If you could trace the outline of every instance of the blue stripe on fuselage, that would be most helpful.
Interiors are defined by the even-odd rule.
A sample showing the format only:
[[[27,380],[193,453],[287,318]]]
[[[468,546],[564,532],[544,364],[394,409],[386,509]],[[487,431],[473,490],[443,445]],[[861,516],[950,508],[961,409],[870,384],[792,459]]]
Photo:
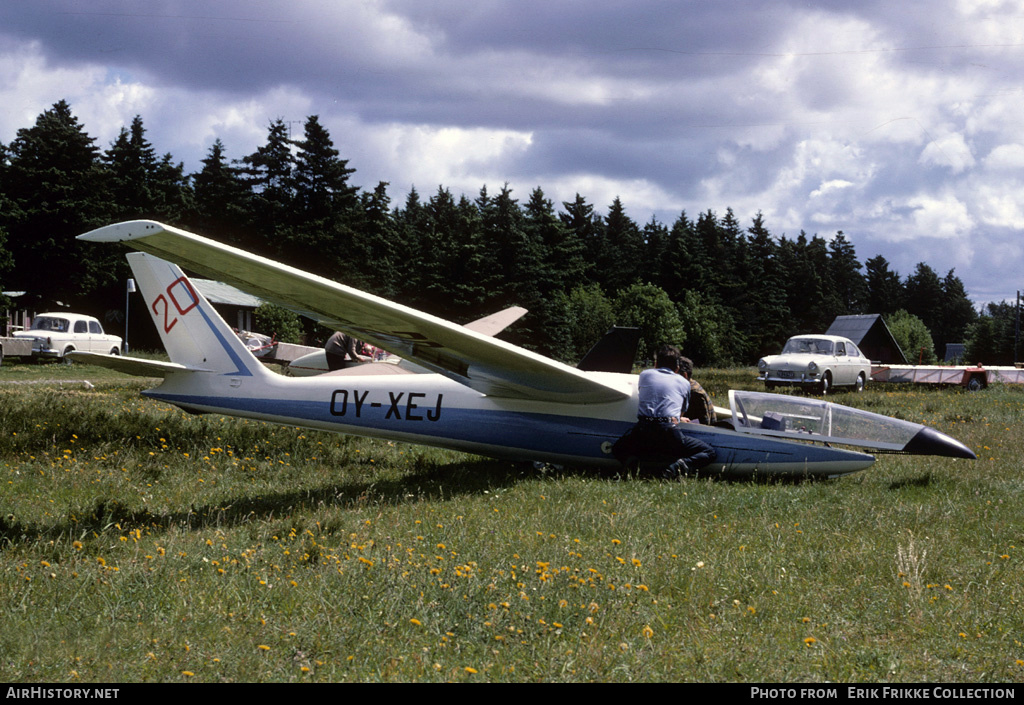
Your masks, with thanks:
[[[358,435],[362,430],[369,435],[402,434],[422,437],[425,443],[435,440],[491,445],[497,447],[597,459],[610,457],[601,450],[601,443],[615,440],[632,426],[631,422],[547,414],[484,409],[469,409],[441,406],[439,411],[437,395],[416,395],[413,403],[404,394],[373,406],[364,399],[357,415],[355,400],[325,402],[304,400],[254,399],[172,394],[151,390],[146,395],[181,407],[216,411],[245,416],[281,419],[281,423],[304,425]]]
[[[553,455],[576,458],[578,462],[610,461],[609,446],[633,425],[630,421],[492,409],[448,407],[437,401],[438,395],[415,394],[417,404],[413,403],[402,394],[393,395],[390,403],[371,404],[365,396],[357,412],[355,399],[323,401],[237,398],[216,396],[165,394],[153,389],[147,395],[182,407],[245,416],[351,434],[389,437],[480,452],[469,445],[493,448],[495,456]],[[803,463],[811,465],[871,456],[823,446],[786,441],[696,426],[686,429],[714,446],[718,453],[717,463],[727,467]]]

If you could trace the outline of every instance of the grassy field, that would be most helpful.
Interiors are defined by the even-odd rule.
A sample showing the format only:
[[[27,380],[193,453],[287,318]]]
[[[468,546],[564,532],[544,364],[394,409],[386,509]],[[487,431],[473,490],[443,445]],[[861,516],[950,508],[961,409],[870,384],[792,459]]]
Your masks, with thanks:
[[[675,483],[582,470],[539,470],[454,453],[223,418],[190,416],[138,396],[146,383],[87,367],[2,367],[0,381],[0,680],[15,682],[258,681],[749,681],[1021,682],[1024,673],[1024,387],[995,387],[979,392],[876,385],[860,395],[837,394],[836,401],[930,425],[963,441],[980,455],[977,461],[885,455],[868,471],[832,481],[778,483],[698,479]],[[753,370],[702,371],[700,378],[721,405],[728,387],[758,389]],[[28,383],[59,374],[63,382]]]

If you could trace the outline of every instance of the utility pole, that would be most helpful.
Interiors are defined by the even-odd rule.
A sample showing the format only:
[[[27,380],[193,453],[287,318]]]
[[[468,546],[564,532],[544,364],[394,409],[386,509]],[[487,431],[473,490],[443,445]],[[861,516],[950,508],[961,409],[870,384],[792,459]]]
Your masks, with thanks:
[[[289,141],[291,142],[293,141],[292,132],[292,124],[304,124],[303,121],[297,120],[287,120],[283,121],[287,128]]]
[[[130,294],[136,292],[136,286],[135,281],[132,277],[127,280],[125,300],[125,326],[123,344],[123,354],[127,355],[129,351],[128,340],[129,307],[130,301]]]
[[[1015,333],[1014,360],[1015,365],[1020,360],[1019,349],[1020,338],[1021,318],[1021,294],[1020,290],[1017,290],[1016,310]]]

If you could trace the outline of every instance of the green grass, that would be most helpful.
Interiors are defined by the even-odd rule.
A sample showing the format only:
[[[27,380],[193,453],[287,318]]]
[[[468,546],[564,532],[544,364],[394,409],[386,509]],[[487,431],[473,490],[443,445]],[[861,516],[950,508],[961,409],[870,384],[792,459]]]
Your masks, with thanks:
[[[454,453],[211,416],[193,417],[138,396],[147,384],[72,365],[66,380],[88,379],[95,384],[0,384],[0,673],[9,682],[292,681],[1020,681],[1024,676],[1024,519],[1018,505],[1024,486],[1024,387],[997,387],[980,392],[877,385],[860,395],[837,394],[835,401],[932,425],[975,448],[979,461],[883,455],[869,471],[824,482],[731,482],[707,479],[671,483],[586,470],[537,470]],[[752,370],[702,370],[699,378],[722,406],[728,387],[758,389]],[[64,368],[4,366],[0,380],[47,378]]]

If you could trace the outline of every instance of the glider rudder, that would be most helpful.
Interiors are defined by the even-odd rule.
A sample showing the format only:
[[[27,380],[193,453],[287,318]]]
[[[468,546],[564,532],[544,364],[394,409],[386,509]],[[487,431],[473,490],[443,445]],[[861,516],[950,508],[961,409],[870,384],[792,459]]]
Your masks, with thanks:
[[[135,252],[127,255],[134,276],[166,350],[172,361],[192,370],[239,376],[252,376],[268,373],[206,299],[195,288],[178,266],[149,254]]]

